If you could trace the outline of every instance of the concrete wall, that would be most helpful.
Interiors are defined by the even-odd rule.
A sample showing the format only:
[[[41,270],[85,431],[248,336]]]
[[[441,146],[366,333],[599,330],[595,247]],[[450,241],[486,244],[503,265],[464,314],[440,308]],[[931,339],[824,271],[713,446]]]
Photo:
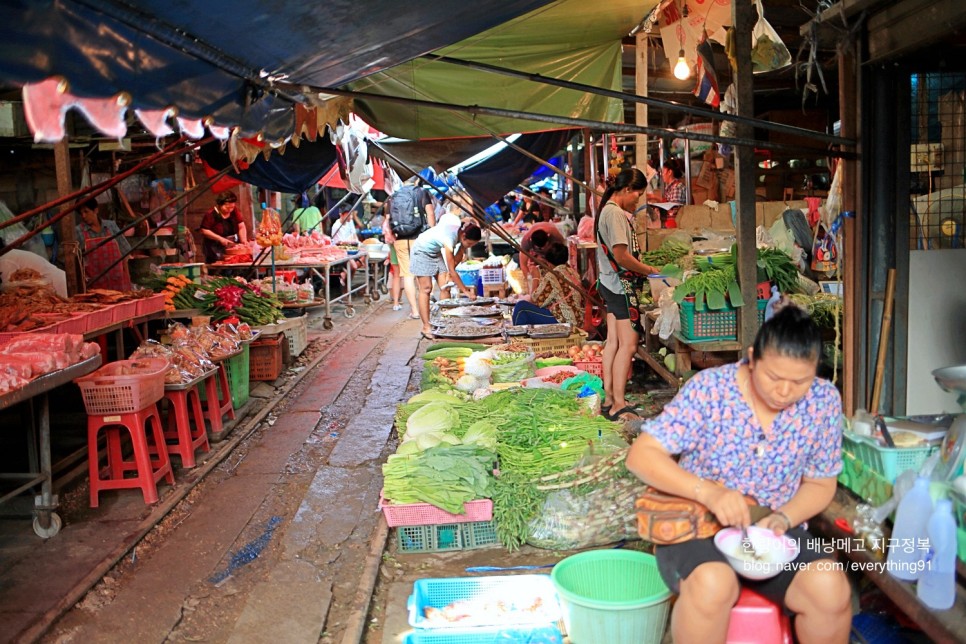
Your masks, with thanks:
[[[966,364],[966,288],[962,287],[966,275],[966,250],[931,250],[910,252],[909,307],[910,311],[907,370],[907,415],[961,411],[955,395],[944,392],[931,375],[932,370],[942,367]]]

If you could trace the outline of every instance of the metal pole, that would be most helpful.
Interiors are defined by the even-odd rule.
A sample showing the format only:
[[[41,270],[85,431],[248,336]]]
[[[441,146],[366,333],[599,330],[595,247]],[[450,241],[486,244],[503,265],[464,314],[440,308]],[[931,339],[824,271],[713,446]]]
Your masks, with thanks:
[[[743,349],[751,346],[757,333],[757,256],[756,241],[755,168],[753,148],[741,146],[735,149],[736,181],[738,272],[744,306],[739,309],[739,325],[738,340]],[[751,57],[751,33],[755,20],[756,12],[751,2],[739,1],[732,3],[732,20],[737,58],[737,69],[735,73],[735,85],[737,92],[738,115],[749,116],[754,113],[753,79]],[[737,123],[738,138],[748,137],[752,135],[750,122]]]

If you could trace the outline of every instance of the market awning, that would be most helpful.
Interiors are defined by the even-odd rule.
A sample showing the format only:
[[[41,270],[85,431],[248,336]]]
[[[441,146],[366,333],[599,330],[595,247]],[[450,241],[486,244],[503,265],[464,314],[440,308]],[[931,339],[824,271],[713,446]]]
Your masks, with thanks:
[[[479,0],[473,4],[455,0],[430,0],[402,5],[392,0],[330,0],[322,5],[291,0],[268,3],[258,0],[216,0],[162,3],[151,0],[65,0],[33,1],[18,0],[0,3],[0,83],[18,86],[60,76],[68,81],[71,94],[82,98],[122,96],[134,108],[152,111],[174,110],[187,119],[208,119],[220,126],[241,125],[246,135],[264,131],[268,139],[282,141],[296,130],[291,101],[271,90],[277,83],[316,87],[339,86],[459,41],[547,4],[550,0]],[[310,106],[321,100],[314,92],[292,97]]]
[[[319,137],[314,143],[304,142],[298,147],[288,146],[284,155],[275,154],[268,159],[260,155],[247,167],[229,171],[228,176],[265,189],[297,194],[306,191],[312,186],[336,164],[336,149],[327,137]],[[215,142],[201,146],[200,155],[203,161],[216,171],[233,166],[229,156],[219,143]]]
[[[509,147],[459,173],[458,179],[477,204],[485,207],[495,202],[511,191],[533,174],[536,169],[544,166],[513,148]],[[559,130],[550,132],[524,134],[513,143],[541,159],[548,159],[560,151],[575,134],[575,130]]]
[[[621,90],[621,41],[657,4],[656,0],[609,0],[604,6],[579,0],[560,0],[435,52],[440,55],[494,65],[614,90]],[[578,117],[611,122],[623,121],[622,101],[426,59],[416,59],[350,83],[347,87],[354,91],[463,105],[476,105],[569,117]],[[358,99],[354,103],[354,110],[384,133],[405,139],[432,139],[547,130],[547,124],[517,119],[468,115],[449,110]]]
[[[442,139],[422,141],[393,141],[379,140],[378,145],[369,145],[369,156],[381,158],[388,163],[404,181],[415,173],[409,169],[417,171],[429,167],[438,173],[453,167],[494,145],[494,141],[491,137],[480,138]]]

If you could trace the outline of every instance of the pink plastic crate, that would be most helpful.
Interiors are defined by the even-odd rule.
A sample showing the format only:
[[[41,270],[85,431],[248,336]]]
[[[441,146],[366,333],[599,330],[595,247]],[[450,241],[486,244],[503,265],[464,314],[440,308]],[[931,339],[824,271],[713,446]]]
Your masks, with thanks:
[[[112,324],[115,324],[128,321],[136,317],[138,306],[138,300],[131,300],[115,304],[111,307],[112,313]]]
[[[108,306],[94,311],[88,311],[85,317],[86,321],[86,333],[113,325],[113,312],[112,307]]]
[[[73,334],[85,334],[87,326],[86,316],[83,314],[73,314],[71,318],[54,325],[55,329],[51,332]]]
[[[157,294],[146,298],[142,298],[135,301],[137,306],[136,316],[140,317],[146,315],[164,310],[164,294]]]
[[[88,375],[74,380],[80,388],[86,411],[90,415],[120,414],[137,412],[159,401],[164,396],[164,378],[169,365],[167,360],[162,358],[144,358],[136,360],[123,360],[110,363]]]
[[[464,514],[452,514],[428,503],[400,504],[392,504],[380,495],[380,508],[384,513],[389,527],[491,521],[493,502],[489,499],[474,500],[464,503]]]

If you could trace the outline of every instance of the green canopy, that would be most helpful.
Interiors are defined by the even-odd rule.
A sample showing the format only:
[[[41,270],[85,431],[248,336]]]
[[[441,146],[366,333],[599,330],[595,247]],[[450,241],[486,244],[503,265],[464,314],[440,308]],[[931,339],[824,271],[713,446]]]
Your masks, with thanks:
[[[561,0],[432,53],[621,91],[621,40],[652,10],[656,0],[609,0],[605,3],[593,3],[582,0]],[[612,122],[623,120],[622,101],[442,62],[418,58],[354,82],[347,87],[354,91],[464,105],[474,105]],[[382,132],[405,139],[426,139],[489,135],[491,129],[501,134],[557,129],[547,123],[517,119],[472,115],[444,109],[357,99],[354,108],[364,119]]]

